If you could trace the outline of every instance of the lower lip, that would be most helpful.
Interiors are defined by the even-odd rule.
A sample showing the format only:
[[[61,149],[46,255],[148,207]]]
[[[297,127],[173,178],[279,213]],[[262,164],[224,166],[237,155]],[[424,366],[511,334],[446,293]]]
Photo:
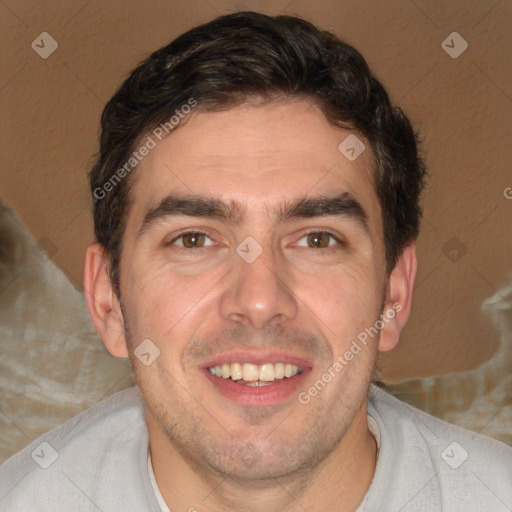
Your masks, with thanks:
[[[266,405],[278,403],[288,398],[302,384],[310,369],[306,369],[300,374],[293,377],[276,380],[273,384],[260,386],[251,386],[239,384],[231,379],[225,379],[211,375],[208,369],[204,369],[204,374],[216,389],[225,397],[235,402],[245,405]]]

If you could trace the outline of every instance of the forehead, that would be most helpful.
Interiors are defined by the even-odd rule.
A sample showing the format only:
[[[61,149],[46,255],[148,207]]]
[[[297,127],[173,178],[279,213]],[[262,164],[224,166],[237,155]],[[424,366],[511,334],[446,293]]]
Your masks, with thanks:
[[[196,112],[172,133],[160,142],[154,137],[156,145],[139,164],[131,186],[133,202],[128,222],[140,223],[148,210],[158,204],[161,199],[172,193],[183,193],[222,198],[227,201],[233,200],[246,205],[249,212],[265,211],[283,201],[307,195],[324,195],[348,192],[362,203],[370,218],[378,218],[380,210],[374,188],[373,163],[369,147],[354,161],[349,161],[339,149],[340,144],[351,132],[332,126],[318,108],[311,101],[296,100],[259,106],[245,105],[221,112]]]

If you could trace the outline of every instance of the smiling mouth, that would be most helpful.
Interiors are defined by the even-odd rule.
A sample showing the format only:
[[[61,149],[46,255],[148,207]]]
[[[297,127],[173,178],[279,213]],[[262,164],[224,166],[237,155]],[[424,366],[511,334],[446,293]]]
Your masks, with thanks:
[[[229,379],[239,384],[254,387],[266,386],[281,382],[301,374],[303,371],[301,367],[288,363],[279,362],[277,363],[267,363],[260,365],[245,363],[226,363],[207,368],[210,374],[216,377],[224,379]]]

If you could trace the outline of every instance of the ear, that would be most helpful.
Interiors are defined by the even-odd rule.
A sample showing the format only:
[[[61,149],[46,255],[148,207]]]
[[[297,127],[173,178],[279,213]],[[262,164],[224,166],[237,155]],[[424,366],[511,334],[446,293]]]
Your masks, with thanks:
[[[389,277],[387,291],[386,303],[382,314],[384,327],[380,331],[379,347],[379,351],[390,351],[398,344],[400,332],[405,325],[410,315],[412,304],[412,293],[416,276],[417,269],[416,246],[413,241],[405,248],[396,265]]]
[[[107,266],[108,258],[102,245],[95,242],[87,247],[85,256],[84,279],[84,291],[90,317],[95,328],[109,352],[116,357],[128,357],[124,332],[123,318],[119,302],[115,294],[107,272]]]

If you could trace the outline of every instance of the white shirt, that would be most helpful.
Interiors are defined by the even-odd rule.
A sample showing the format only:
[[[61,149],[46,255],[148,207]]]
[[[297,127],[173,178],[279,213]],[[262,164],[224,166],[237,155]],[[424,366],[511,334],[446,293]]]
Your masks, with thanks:
[[[119,392],[39,438],[0,466],[0,512],[69,512],[73,511],[130,512],[172,512],[172,504],[166,504],[155,481],[149,455],[148,432],[144,421],[142,397],[136,387]],[[512,448],[494,439],[454,426],[407,405],[372,384],[368,405],[368,425],[377,442],[378,456],[374,477],[366,495],[356,512],[510,512],[512,508]]]

